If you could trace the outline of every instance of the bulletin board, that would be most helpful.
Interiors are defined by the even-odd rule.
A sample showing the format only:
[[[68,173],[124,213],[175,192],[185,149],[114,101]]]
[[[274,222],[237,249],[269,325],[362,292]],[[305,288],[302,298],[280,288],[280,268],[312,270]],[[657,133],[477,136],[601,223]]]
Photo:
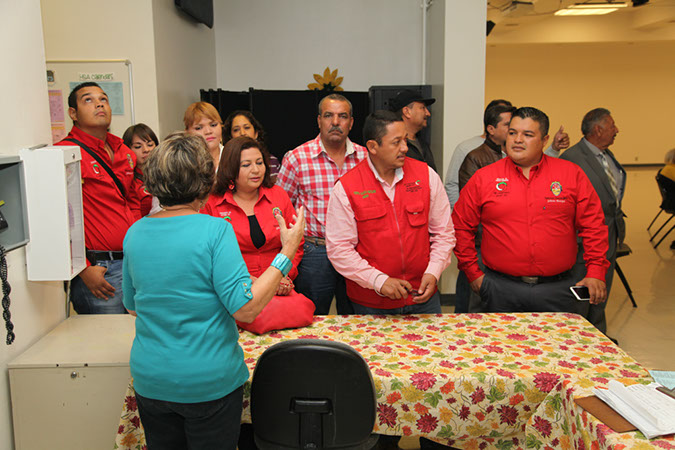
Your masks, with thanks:
[[[108,95],[112,113],[111,133],[121,137],[126,129],[135,123],[133,73],[131,61],[124,59],[99,60],[46,60],[48,88],[52,133],[52,143],[56,143],[64,138],[72,127],[72,122],[68,115],[68,107],[67,100],[72,88],[83,82],[91,81],[98,83]]]

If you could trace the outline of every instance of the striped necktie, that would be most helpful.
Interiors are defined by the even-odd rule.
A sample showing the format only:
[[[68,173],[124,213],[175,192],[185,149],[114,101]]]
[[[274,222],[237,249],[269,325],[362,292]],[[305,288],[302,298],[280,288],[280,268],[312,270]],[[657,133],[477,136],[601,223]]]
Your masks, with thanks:
[[[618,189],[617,185],[616,180],[607,160],[606,152],[602,152],[600,155],[600,159],[602,163],[605,172],[607,176],[612,190],[616,198],[618,199]]]

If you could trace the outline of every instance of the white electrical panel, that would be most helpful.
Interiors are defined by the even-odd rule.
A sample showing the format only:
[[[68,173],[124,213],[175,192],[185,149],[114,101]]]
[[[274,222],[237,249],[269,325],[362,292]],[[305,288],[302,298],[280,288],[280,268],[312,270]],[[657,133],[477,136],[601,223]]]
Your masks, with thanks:
[[[24,149],[20,151],[20,156],[24,163],[26,191],[30,240],[26,247],[27,271],[27,279],[34,281],[69,280],[76,276],[86,267],[80,162],[81,158],[80,148],[76,146],[49,146],[36,149]]]

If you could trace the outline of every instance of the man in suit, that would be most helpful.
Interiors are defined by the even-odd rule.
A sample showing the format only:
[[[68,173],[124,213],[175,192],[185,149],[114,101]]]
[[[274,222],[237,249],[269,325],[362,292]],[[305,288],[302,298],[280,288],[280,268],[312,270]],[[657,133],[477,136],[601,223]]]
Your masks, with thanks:
[[[621,208],[621,202],[625,191],[626,173],[609,149],[619,131],[609,110],[602,108],[597,108],[588,112],[582,120],[581,129],[584,136],[581,141],[564,152],[560,157],[575,163],[581,167],[591,182],[601,201],[606,223],[608,227],[609,247],[607,255],[610,265],[606,275],[606,288],[609,297],[616,261],[617,246],[625,239],[625,229],[624,214]],[[590,306],[587,319],[601,331],[606,333],[605,302]],[[573,270],[578,279],[584,278],[585,272],[583,253],[583,249],[580,245],[576,264]]]

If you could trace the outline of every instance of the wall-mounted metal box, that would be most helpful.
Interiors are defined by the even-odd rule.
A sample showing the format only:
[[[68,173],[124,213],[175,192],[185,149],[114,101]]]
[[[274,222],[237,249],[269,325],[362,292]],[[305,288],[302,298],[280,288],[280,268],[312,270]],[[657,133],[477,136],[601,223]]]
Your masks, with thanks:
[[[29,240],[29,233],[26,202],[24,164],[18,156],[0,156],[0,204],[1,202],[0,211],[7,223],[7,227],[0,229],[0,244],[8,251],[15,249],[27,244]]]
[[[20,156],[24,163],[28,217],[31,239],[26,248],[27,268],[27,278],[33,281],[70,280],[86,267],[80,162],[81,156],[79,146],[51,146],[35,149],[24,149],[20,151]]]

